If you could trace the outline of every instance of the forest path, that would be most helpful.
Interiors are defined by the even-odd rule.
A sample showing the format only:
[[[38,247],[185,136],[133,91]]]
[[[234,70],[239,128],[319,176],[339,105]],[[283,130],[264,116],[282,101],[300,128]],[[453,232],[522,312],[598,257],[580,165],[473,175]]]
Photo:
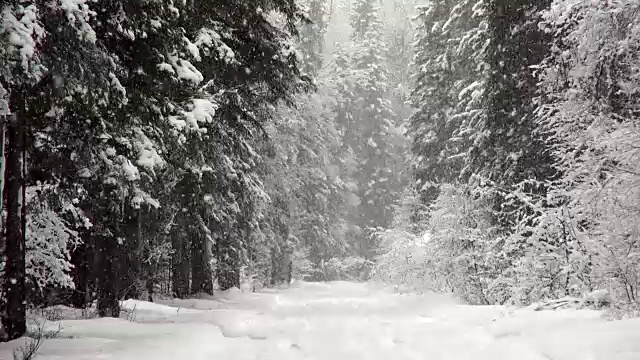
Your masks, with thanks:
[[[497,306],[470,306],[459,304],[449,296],[433,294],[415,295],[397,295],[375,285],[344,282],[327,283],[296,283],[289,289],[269,290],[259,293],[243,293],[236,289],[205,299],[169,300],[152,303],[129,300],[122,305],[129,310],[127,319],[63,320],[61,338],[46,341],[36,360],[87,360],[91,359],[148,360],[180,359],[199,360],[258,360],[312,360],[411,360],[415,359],[436,360],[595,360],[640,359],[640,321],[605,322],[596,311],[563,310],[538,312],[527,308],[518,310]],[[19,346],[23,340],[7,344],[0,344],[0,359],[10,359],[10,346]]]
[[[225,336],[246,336],[252,339],[263,339],[278,346],[273,355],[288,359],[366,359],[370,360],[381,359],[444,359],[541,360],[546,358],[516,339],[508,339],[492,334],[490,330],[485,328],[497,316],[502,316],[504,309],[497,307],[478,308],[461,305],[448,296],[431,294],[418,296],[393,294],[373,285],[342,282],[327,283],[303,283],[289,289],[271,292],[271,301],[263,302],[270,305],[258,314],[245,314],[220,325]],[[268,359],[272,357],[249,357],[245,358]]]

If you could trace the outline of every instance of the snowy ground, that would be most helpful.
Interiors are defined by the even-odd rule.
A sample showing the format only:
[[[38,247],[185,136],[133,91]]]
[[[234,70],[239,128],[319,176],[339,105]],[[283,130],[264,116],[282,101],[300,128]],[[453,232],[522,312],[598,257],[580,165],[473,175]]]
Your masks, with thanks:
[[[640,360],[640,319],[610,322],[601,319],[599,312],[584,310],[534,311],[529,309],[515,310],[502,307],[477,307],[461,305],[446,296],[434,295],[395,295],[371,285],[337,282],[327,284],[298,283],[290,289],[255,293],[228,292],[209,299],[165,301],[161,304],[127,300],[125,307],[132,310],[128,319],[63,320],[60,338],[45,341],[37,358],[43,360],[115,359],[119,360],[214,359],[236,360],[261,359],[400,360],[424,359],[523,360]],[[11,348],[23,344],[24,339],[6,344],[0,344],[0,359],[11,359]],[[53,329],[59,324],[50,323]]]

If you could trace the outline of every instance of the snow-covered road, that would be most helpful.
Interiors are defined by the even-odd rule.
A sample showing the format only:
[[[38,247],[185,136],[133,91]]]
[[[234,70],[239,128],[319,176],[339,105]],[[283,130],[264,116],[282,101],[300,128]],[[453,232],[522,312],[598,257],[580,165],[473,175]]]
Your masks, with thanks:
[[[477,307],[461,305],[445,295],[396,295],[372,285],[338,282],[334,283],[299,283],[289,289],[256,293],[228,292],[207,300],[174,300],[156,304],[128,300],[124,305],[132,311],[128,319],[65,320],[60,338],[46,342],[37,358],[43,360],[115,359],[122,360],[207,359],[244,360],[259,359],[398,360],[426,359],[479,360],[623,360],[640,359],[640,319],[606,323],[597,312],[568,310],[541,312],[508,309],[503,307]],[[22,341],[0,345],[0,359],[10,359],[10,347],[20,345]]]

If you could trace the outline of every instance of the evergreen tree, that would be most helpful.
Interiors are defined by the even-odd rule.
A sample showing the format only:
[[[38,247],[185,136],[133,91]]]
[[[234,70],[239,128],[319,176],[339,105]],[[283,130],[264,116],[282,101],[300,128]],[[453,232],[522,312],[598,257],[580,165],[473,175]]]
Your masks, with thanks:
[[[548,203],[540,207],[532,232],[539,243],[545,245],[538,256],[529,260],[529,264],[554,275],[554,280],[544,284],[545,291],[560,296],[586,292],[596,289],[607,289],[618,303],[635,303],[638,298],[638,267],[637,258],[628,254],[637,252],[636,224],[637,212],[637,132],[638,47],[640,43],[638,32],[638,4],[632,0],[597,4],[569,4],[555,0],[551,9],[543,12],[542,28],[554,36],[552,50],[539,67],[541,93],[536,120],[538,125],[548,134],[547,144],[553,151],[555,169],[561,177],[549,185]]]
[[[218,283],[224,289],[240,285],[240,268],[243,263],[244,239],[248,237],[254,227],[254,203],[261,186],[255,172],[258,156],[253,150],[253,139],[259,135],[265,122],[270,116],[269,105],[280,100],[292,101],[291,95],[304,86],[297,68],[295,53],[291,51],[287,39],[300,15],[293,4],[275,5],[266,2],[262,4],[226,4],[215,8],[193,4],[158,6],[154,4],[128,9],[132,13],[141,12],[148,15],[141,23],[132,22],[131,32],[147,35],[135,37],[136,45],[122,49],[137,49],[135,54],[124,54],[118,58],[131,59],[127,72],[132,77],[131,86],[140,81],[149,88],[132,87],[132,98],[140,97],[142,108],[128,110],[135,113],[147,114],[155,128],[149,137],[165,147],[166,175],[175,178],[179,198],[176,209],[179,215],[175,220],[180,229],[173,235],[186,234],[190,242],[175,240],[174,245],[182,249],[179,262],[186,263],[180,268],[184,275],[173,274],[184,284],[191,268],[192,279],[208,278],[209,259],[216,258]],[[285,29],[274,28],[266,17],[267,13],[258,9],[270,9],[282,12],[286,18]],[[201,281],[192,282],[191,292],[203,290],[210,292],[212,288]],[[113,51],[119,51],[121,45],[115,41]],[[234,33],[226,32],[227,28],[235,28]],[[142,56],[145,52],[154,56]],[[163,19],[159,24],[154,19]]]
[[[468,229],[453,237],[463,244],[474,244],[462,253],[444,255],[465,258],[470,261],[472,272],[462,269],[459,275],[475,284],[465,290],[474,301],[487,302],[504,301],[511,298],[518,259],[530,250],[527,240],[532,234],[526,227],[534,222],[531,217],[538,211],[528,197],[536,197],[535,203],[544,198],[546,182],[555,177],[548,147],[544,141],[544,135],[535,124],[536,79],[532,68],[544,58],[547,48],[546,39],[536,25],[537,11],[547,4],[534,2],[508,2],[493,1],[437,1],[419,10],[420,25],[415,60],[418,76],[412,99],[418,110],[410,120],[410,132],[414,142],[415,170],[423,202],[436,205],[431,215],[463,204],[443,202],[449,195],[440,192],[443,185],[452,184],[466,190],[460,195],[469,198],[469,206],[484,214],[481,222],[474,220],[460,226]],[[477,236],[470,240],[466,234],[476,232],[480,227],[489,237]],[[478,249],[496,249],[485,256],[477,257]],[[450,235],[436,233],[436,239],[449,239]]]
[[[437,195],[439,184],[460,182],[460,176],[465,166],[471,133],[478,131],[477,127],[484,119],[486,112],[481,103],[485,87],[486,66],[484,55],[484,46],[487,38],[484,1],[458,1],[440,0],[418,8],[418,26],[415,47],[414,67],[416,72],[415,85],[411,94],[411,102],[417,110],[409,120],[409,134],[413,142],[414,167],[420,194],[426,204],[432,203]]]
[[[326,16],[326,0],[307,0],[302,2],[307,8],[308,16],[310,23],[301,25],[299,39],[299,47],[302,53],[303,71],[309,74],[317,75],[321,68],[323,63],[324,53],[324,44],[327,27]]]
[[[296,35],[295,23],[306,21],[293,1],[211,4],[112,1],[97,4],[41,1],[25,7],[14,2],[2,3],[3,28],[2,41],[12,45],[2,48],[2,85],[10,93],[12,109],[22,123],[28,119],[27,185],[34,189],[46,183],[47,209],[53,210],[49,218],[30,216],[29,230],[42,223],[55,223],[70,235],[62,248],[73,251],[69,260],[77,266],[72,273],[76,288],[73,304],[85,307],[95,289],[101,316],[119,316],[119,298],[140,297],[142,289],[153,290],[152,257],[172,252],[178,266],[174,272],[176,293],[185,296],[190,292],[212,292],[213,264],[217,258],[216,276],[222,289],[239,285],[246,241],[256,227],[256,203],[264,193],[256,169],[260,156],[252,149],[273,114],[272,105],[281,101],[292,105],[294,94],[308,87],[309,81],[299,71],[298,60],[290,39]],[[24,294],[25,262],[23,237],[27,219],[16,201],[10,200],[9,258],[4,275],[17,281],[6,281],[11,316],[3,317],[13,339],[24,331]],[[22,187],[20,161],[22,136],[13,136],[9,147],[15,176],[9,171],[7,199],[17,199]],[[283,14],[284,26],[275,28],[269,17],[272,12]],[[169,220],[167,226],[145,226],[144,219]],[[64,266],[61,274],[69,273],[70,266]],[[165,246],[173,243],[174,250],[168,252]],[[24,126],[14,128],[25,133]],[[28,243],[38,244],[39,237]]]
[[[295,252],[293,260],[298,261],[297,267],[306,267],[306,276],[314,277],[307,260],[318,269],[322,260],[344,255],[346,251],[344,229],[345,209],[343,205],[345,186],[338,172],[336,163],[339,156],[340,141],[331,111],[336,94],[325,81],[319,80],[317,93],[300,97],[297,110],[282,110],[281,119],[276,122],[271,130],[275,152],[275,156],[270,165],[272,172],[264,181],[273,187],[268,193],[272,200],[280,201],[279,214],[273,218],[286,222],[288,226],[279,225],[270,227],[271,231],[279,229],[276,233],[283,245],[279,249]]]
[[[356,169],[351,175],[353,182],[353,191],[357,200],[354,214],[350,220],[354,227],[355,232],[354,247],[360,256],[371,257],[376,247],[371,231],[374,227],[386,227],[391,223],[393,202],[398,198],[401,163],[396,152],[401,148],[401,144],[396,116],[391,107],[388,97],[388,70],[385,65],[386,47],[380,30],[379,11],[374,5],[374,1],[363,0],[354,2],[351,20],[352,37],[348,53],[340,54],[336,62],[338,67],[337,77],[341,83],[342,100],[338,107],[338,122],[343,130],[343,148],[347,151],[353,152],[356,163]]]
[[[5,25],[0,35],[9,39],[8,46],[2,48],[2,63],[0,83],[8,90],[11,110],[15,115],[15,125],[10,127],[7,146],[9,153],[4,194],[7,198],[8,219],[6,229],[7,238],[5,252],[7,262],[4,274],[7,297],[4,307],[3,325],[10,339],[21,336],[25,330],[26,284],[27,276],[25,258],[26,244],[25,237],[35,235],[26,233],[28,220],[25,200],[26,186],[37,181],[51,181],[53,174],[36,166],[25,167],[24,160],[30,163],[41,160],[37,151],[48,147],[51,134],[58,135],[57,129],[70,125],[58,122],[55,113],[74,100],[84,104],[91,103],[95,114],[109,102],[107,94],[113,89],[109,84],[109,74],[113,67],[109,62],[109,55],[97,45],[95,34],[89,23],[94,15],[86,5],[72,3],[62,6],[52,1],[39,1],[24,5],[13,2],[2,2],[2,20]],[[83,140],[92,143],[96,143],[92,133],[83,133]],[[73,95],[85,92],[85,96],[79,99],[73,99]],[[56,163],[56,155],[52,154],[52,163]],[[113,99],[118,97],[117,91],[112,93]],[[60,181],[52,181],[56,187],[60,185]],[[19,198],[23,199],[22,205],[17,202]],[[88,89],[94,90],[87,96]],[[62,189],[69,188],[63,183]]]

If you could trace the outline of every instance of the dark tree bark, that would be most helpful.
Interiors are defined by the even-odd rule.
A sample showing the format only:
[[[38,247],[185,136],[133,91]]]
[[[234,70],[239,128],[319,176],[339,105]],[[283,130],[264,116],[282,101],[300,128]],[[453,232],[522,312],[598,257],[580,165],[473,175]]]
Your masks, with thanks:
[[[290,280],[290,273],[291,251],[288,241],[290,234],[290,230],[287,224],[279,218],[273,223],[276,225],[275,229],[279,236],[278,241],[278,246],[277,246],[271,250],[271,264],[272,271],[270,283],[273,286],[288,284]],[[286,205],[281,202],[282,209],[286,209]]]
[[[7,132],[6,117],[0,117],[0,120],[3,121],[2,128],[1,140],[2,144],[2,157],[3,161],[2,166],[2,174],[3,184],[0,188],[1,194],[0,199],[2,207],[1,208],[2,210],[6,209],[6,192],[4,191],[5,183],[5,172],[6,164],[3,162],[7,160],[5,155],[8,151],[7,146],[7,138],[6,140]],[[0,220],[1,224],[0,231],[0,256],[3,256],[5,247],[5,232],[4,232],[6,220],[4,214],[0,211]],[[2,302],[0,302],[1,307]]]
[[[271,286],[276,286],[290,283],[291,279],[292,271],[292,265],[291,256],[288,249],[273,249],[271,254],[272,268],[272,272],[270,282]]]
[[[278,249],[271,249],[271,273],[269,281],[269,286],[278,286],[281,282],[280,276],[281,272],[280,266],[281,262]]]
[[[71,275],[75,285],[70,300],[70,305],[75,308],[84,309],[90,301],[89,298],[89,268],[87,243],[88,239],[83,237],[83,243],[76,247],[76,248],[71,255],[71,263],[74,265],[71,271]]]
[[[150,258],[151,254],[151,250],[155,244],[154,238],[148,235],[148,240],[144,248],[143,253],[143,258],[145,261],[143,264],[143,269],[145,276],[145,289],[147,293],[147,301],[153,302],[154,289],[156,284],[156,277],[158,268],[157,263]]]
[[[71,291],[71,295],[68,299],[68,305],[80,309],[84,309],[91,305],[97,294],[97,287],[99,275],[97,270],[101,269],[100,258],[97,253],[98,239],[97,231],[100,227],[97,220],[94,216],[89,202],[81,205],[80,207],[86,217],[94,226],[90,228],[81,229],[79,233],[82,242],[72,251],[70,260],[73,266],[70,273],[75,286],[75,288]]]
[[[147,301],[153,302],[153,297],[157,280],[159,265],[155,259],[152,259],[152,250],[156,245],[157,234],[167,225],[159,220],[153,210],[147,208],[143,211],[141,210],[138,218],[139,224],[139,239],[145,239],[142,243],[142,271],[144,278],[144,288],[147,297]]]
[[[200,233],[196,230],[191,230],[190,238],[191,240],[191,274],[192,278],[191,287],[191,291],[192,295],[196,295],[202,292],[203,287],[206,282],[203,265],[203,260],[204,256],[202,246],[202,242]]]
[[[216,242],[217,268],[217,277],[219,286],[222,291],[235,287],[240,287],[240,261],[238,245],[233,237],[238,235],[232,235],[229,231],[225,231],[222,235],[220,240]]]
[[[191,238],[192,244],[192,283],[191,290],[192,294],[205,293],[211,295],[213,294],[213,284],[212,273],[210,265],[210,261],[209,250],[207,244],[207,238],[203,234],[201,229],[193,229]]]
[[[97,300],[98,288],[98,278],[97,274],[99,269],[101,269],[101,264],[98,264],[99,257],[97,253],[97,238],[93,231],[90,231],[87,240],[86,245],[87,273],[86,272],[87,282],[87,286],[85,296],[85,304],[90,307],[93,301]]]
[[[122,282],[124,293],[122,294],[124,298],[140,299],[142,295],[142,281],[144,276],[142,267],[144,247],[141,229],[141,211],[132,207],[128,207],[125,214],[125,225],[126,237],[124,247],[127,253],[123,254],[122,263],[123,267],[122,276]]]
[[[120,309],[118,296],[120,271],[119,270],[119,261],[121,261],[120,251],[120,247],[116,239],[109,236],[99,236],[97,239],[98,244],[97,249],[98,263],[101,267],[98,271],[98,297],[97,308],[99,316],[104,317],[119,317],[120,313]]]
[[[26,276],[25,261],[25,246],[23,234],[23,226],[21,220],[21,206],[20,201],[21,189],[23,181],[21,163],[23,144],[22,125],[14,122],[8,126],[7,136],[8,148],[5,171],[6,178],[4,186],[4,193],[6,197],[7,207],[5,250],[4,291],[5,299],[2,322],[4,330],[9,340],[17,339],[26,333],[26,291],[25,280]]]
[[[146,263],[146,267],[145,272],[146,276],[145,283],[145,289],[147,293],[147,301],[153,302],[154,291],[156,282],[155,279],[157,267],[154,263]],[[148,259],[150,254],[148,246],[144,253],[145,259]]]
[[[189,294],[189,276],[190,270],[189,255],[189,247],[186,239],[180,231],[176,230],[172,230],[172,245],[175,252],[172,256],[172,288],[173,296],[177,298],[186,298]]]

